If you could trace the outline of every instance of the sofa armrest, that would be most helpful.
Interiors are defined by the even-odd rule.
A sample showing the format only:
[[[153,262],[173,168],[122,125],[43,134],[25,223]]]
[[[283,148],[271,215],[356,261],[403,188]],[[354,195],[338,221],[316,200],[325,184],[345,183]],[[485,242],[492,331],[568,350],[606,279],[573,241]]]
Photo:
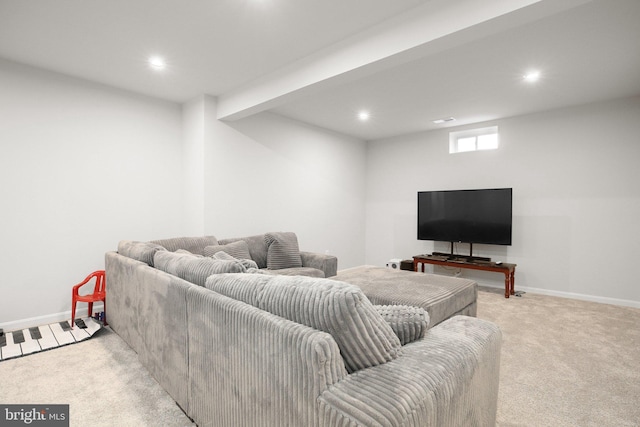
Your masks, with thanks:
[[[330,425],[351,426],[438,426],[453,425],[494,426],[496,419],[501,341],[501,333],[496,325],[480,319],[464,316],[456,316],[430,329],[423,339],[402,347],[404,354],[392,361],[354,373],[330,388],[321,395],[321,415]]]
[[[323,271],[326,278],[334,276],[337,274],[337,257],[330,255],[328,255],[311,252],[300,251],[301,258],[303,267],[310,267],[318,269]]]
[[[201,287],[190,287],[187,299],[188,313],[190,414],[198,425],[240,425],[273,426],[290,425],[319,426],[319,396],[327,387],[348,376],[336,341],[328,334],[283,318]]]

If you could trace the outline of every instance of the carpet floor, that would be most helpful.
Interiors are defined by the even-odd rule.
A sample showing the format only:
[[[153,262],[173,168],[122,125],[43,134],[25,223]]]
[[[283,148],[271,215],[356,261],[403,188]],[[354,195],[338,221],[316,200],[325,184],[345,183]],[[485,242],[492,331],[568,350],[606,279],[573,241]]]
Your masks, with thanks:
[[[0,404],[69,404],[70,426],[112,427],[117,426],[159,426],[176,427],[193,425],[176,404],[142,366],[133,350],[107,326],[97,332],[91,339],[75,344],[0,362]]]
[[[480,288],[478,300],[478,317],[498,323],[503,333],[497,425],[502,427],[537,426],[640,426],[640,309],[629,308],[533,294],[505,299],[500,289]],[[109,328],[104,328],[92,338],[79,344],[0,362],[0,404],[70,404],[70,426],[189,426],[194,425],[140,364],[135,353]]]
[[[640,426],[640,309],[527,293],[520,297],[504,298],[502,289],[480,288],[477,317],[498,323],[503,333],[497,424],[504,427],[527,426],[586,426],[601,427]]]

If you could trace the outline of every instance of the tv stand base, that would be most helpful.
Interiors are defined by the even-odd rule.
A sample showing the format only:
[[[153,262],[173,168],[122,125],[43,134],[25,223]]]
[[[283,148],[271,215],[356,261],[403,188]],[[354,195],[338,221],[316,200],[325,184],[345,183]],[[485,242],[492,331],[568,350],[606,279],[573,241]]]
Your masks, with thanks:
[[[502,263],[498,263],[487,261],[466,261],[465,259],[455,260],[449,259],[450,254],[438,255],[435,254],[417,255],[413,257],[413,261],[414,271],[419,272],[424,272],[424,265],[428,264],[476,270],[489,271],[503,273],[505,276],[505,298],[509,298],[510,295],[517,295],[514,289],[515,281],[515,272],[516,264]]]
[[[489,257],[472,256],[458,255],[440,252],[433,252],[431,256],[441,257],[445,257],[449,260],[457,260],[470,262],[481,261],[487,262],[491,262],[491,258]]]

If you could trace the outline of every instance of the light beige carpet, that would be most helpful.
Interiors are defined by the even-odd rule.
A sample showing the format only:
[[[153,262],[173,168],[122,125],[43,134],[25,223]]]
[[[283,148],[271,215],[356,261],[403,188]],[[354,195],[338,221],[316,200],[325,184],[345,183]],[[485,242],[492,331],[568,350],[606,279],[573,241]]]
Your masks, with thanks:
[[[140,364],[134,351],[109,328],[103,328],[90,339],[77,344],[0,362],[0,404],[69,404],[70,426],[112,427],[117,426],[186,426],[193,425],[176,404]]]
[[[503,334],[498,415],[498,426],[581,426],[640,426],[640,309],[635,309],[532,294],[505,299],[500,289],[482,288],[479,294],[478,317],[493,321],[501,327]],[[0,404],[23,403],[70,404],[71,426],[186,426],[193,425],[172,400],[139,364],[136,354],[108,327],[91,339],[75,345],[0,362]]]
[[[630,308],[527,293],[520,297],[504,298],[502,289],[480,288],[477,317],[496,322],[503,332],[498,413],[498,426],[585,426],[601,427],[640,426],[640,309]]]

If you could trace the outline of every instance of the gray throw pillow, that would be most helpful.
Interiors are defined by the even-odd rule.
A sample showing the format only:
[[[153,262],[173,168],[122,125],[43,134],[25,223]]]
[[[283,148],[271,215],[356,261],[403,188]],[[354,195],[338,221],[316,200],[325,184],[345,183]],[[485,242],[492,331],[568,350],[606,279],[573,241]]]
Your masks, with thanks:
[[[400,341],[391,328],[379,314],[360,288],[346,283],[328,279],[299,276],[277,276],[258,274],[223,274],[209,277],[204,284],[207,288],[219,293],[247,303],[284,318],[331,334],[339,347],[348,373],[384,363],[397,358],[401,350]]]
[[[249,250],[247,242],[242,240],[234,242],[224,245],[212,245],[205,247],[203,252],[204,256],[212,257],[214,255],[219,252],[224,252],[228,254],[237,259],[252,259]]]
[[[246,242],[248,246],[250,255],[250,259],[254,260],[258,265],[259,268],[267,268],[267,251],[268,249],[264,238],[264,234],[255,235],[236,238],[221,239],[218,244],[225,245],[242,240]]]
[[[399,339],[402,345],[404,345],[423,338],[429,326],[429,315],[423,308],[404,305],[373,305],[376,310],[390,326]]]
[[[267,258],[267,268],[275,270],[278,269],[302,267],[302,262],[299,250],[298,240],[296,234],[292,232],[275,232],[271,233],[266,233],[264,239],[268,247]]]

